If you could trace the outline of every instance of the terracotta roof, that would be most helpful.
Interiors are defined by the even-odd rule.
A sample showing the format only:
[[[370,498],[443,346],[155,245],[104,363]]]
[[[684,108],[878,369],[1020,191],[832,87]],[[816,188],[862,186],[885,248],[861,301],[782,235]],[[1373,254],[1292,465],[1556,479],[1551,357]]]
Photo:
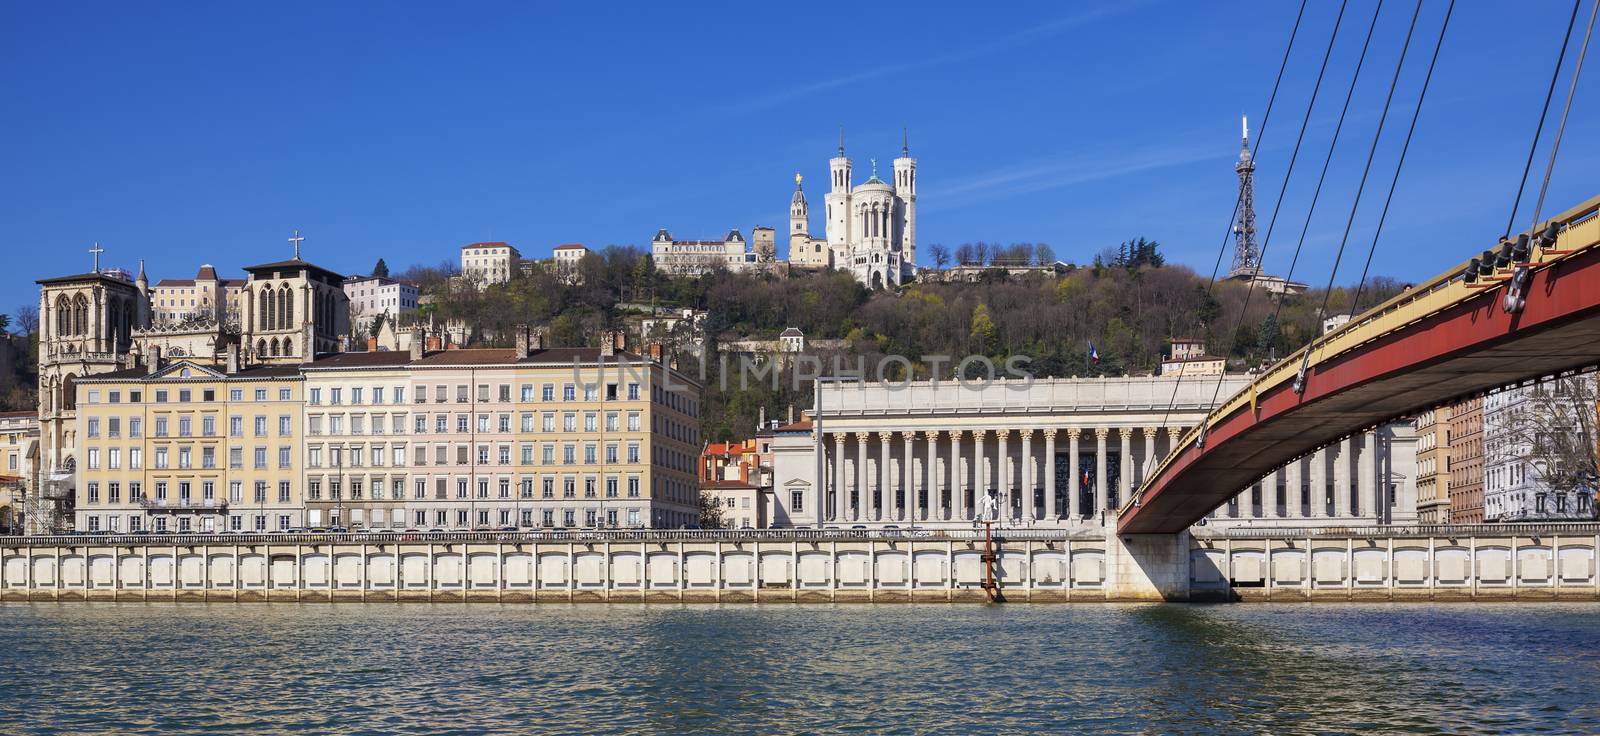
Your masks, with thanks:
[[[191,279],[163,279],[155,284],[156,287],[181,286],[191,287],[195,285],[195,280]]]
[[[462,246],[462,250],[474,248],[487,248],[504,247],[517,250],[507,242],[494,241],[496,242],[484,242],[472,243]]]
[[[508,348],[479,348],[477,349],[462,349],[438,351],[430,353],[412,364],[424,366],[443,366],[460,365],[464,366],[509,364],[516,361],[516,350]]]
[[[555,247],[554,250],[587,250],[586,246],[579,244],[563,244]]]
[[[410,351],[369,351],[363,352],[329,353],[319,355],[309,367],[313,369],[328,368],[403,366],[410,362]]]
[[[209,264],[203,264],[199,270],[195,278],[197,280],[217,280],[217,274],[214,268]]]
[[[37,417],[37,411],[31,410],[21,410],[19,411],[14,411],[0,412],[0,418],[12,418],[33,417]]]
[[[230,377],[241,378],[259,378],[286,377],[299,375],[303,366],[299,364],[277,364],[275,365],[265,365],[249,367],[230,375]]]
[[[807,416],[798,421],[777,427],[773,432],[791,432],[810,431],[813,427],[811,418]]]

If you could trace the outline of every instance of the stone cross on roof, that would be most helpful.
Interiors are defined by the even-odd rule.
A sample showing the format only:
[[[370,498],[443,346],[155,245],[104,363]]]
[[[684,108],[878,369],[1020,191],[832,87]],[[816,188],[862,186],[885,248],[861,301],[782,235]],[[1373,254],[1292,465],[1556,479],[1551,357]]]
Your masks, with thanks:
[[[100,256],[105,250],[99,246],[97,240],[92,247],[88,252],[94,255],[94,272],[99,273],[101,269],[100,264]]]
[[[296,229],[288,240],[293,245],[294,251],[294,258],[298,260],[300,257],[300,244],[305,238],[299,234],[298,230]]]

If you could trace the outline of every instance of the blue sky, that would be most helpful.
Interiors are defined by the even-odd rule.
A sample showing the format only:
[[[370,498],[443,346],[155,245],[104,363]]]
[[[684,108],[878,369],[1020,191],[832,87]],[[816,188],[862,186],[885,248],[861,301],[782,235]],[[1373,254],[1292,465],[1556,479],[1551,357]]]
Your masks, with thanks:
[[[1080,261],[1135,235],[1162,241],[1170,258],[1209,273],[1233,203],[1239,114],[1262,115],[1297,3],[1006,3],[978,12],[971,3],[818,5],[783,3],[676,4],[22,3],[0,5],[0,100],[0,223],[8,267],[0,277],[0,312],[37,300],[34,278],[87,271],[93,241],[107,248],[107,262],[132,269],[145,257],[153,277],[188,277],[205,261],[234,276],[242,265],[286,257],[291,230],[304,232],[306,257],[343,273],[365,272],[380,255],[393,267],[453,259],[460,244],[505,239],[532,256],[563,242],[644,244],[660,226],[680,237],[712,237],[761,224],[784,228],[794,172],[804,173],[818,204],[840,125],[860,179],[897,154],[903,125],[920,166],[919,243],[1045,241],[1064,259]],[[1374,272],[1419,281],[1490,246],[1503,229],[1571,4],[1460,2],[1375,261]],[[1321,284],[1327,277],[1413,5],[1391,0],[1385,6],[1295,277]],[[1267,257],[1269,272],[1287,268],[1375,0],[1352,0]],[[1257,207],[1264,232],[1338,4],[1312,0],[1259,160]],[[1600,69],[1592,69],[1581,85],[1544,210],[1556,212],[1598,192],[1592,173],[1600,161]],[[1427,0],[1351,244],[1364,254],[1445,4]],[[1536,180],[1517,222],[1531,219]],[[1340,283],[1355,281],[1360,264],[1341,269]],[[1566,92],[1564,76],[1550,125]]]

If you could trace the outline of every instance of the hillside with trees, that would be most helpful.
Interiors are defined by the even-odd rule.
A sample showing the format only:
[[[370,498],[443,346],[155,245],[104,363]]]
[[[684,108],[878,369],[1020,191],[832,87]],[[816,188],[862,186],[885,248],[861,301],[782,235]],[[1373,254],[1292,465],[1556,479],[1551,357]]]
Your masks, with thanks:
[[[706,333],[714,338],[772,338],[787,327],[798,327],[809,339],[838,338],[847,341],[842,357],[851,366],[859,356],[871,370],[886,356],[987,356],[999,362],[1012,355],[1029,355],[1033,375],[1057,377],[1148,373],[1155,370],[1173,338],[1206,338],[1211,352],[1229,359],[1230,369],[1247,369],[1291,353],[1321,331],[1323,291],[1314,289],[1302,295],[1276,296],[1231,280],[1212,284],[1186,266],[1166,263],[1157,242],[1136,238],[1095,255],[1092,265],[1014,276],[1001,268],[1016,262],[1044,263],[1055,257],[1048,247],[1035,244],[930,246],[930,253],[959,254],[962,265],[995,266],[972,283],[918,283],[896,292],[871,293],[844,272],[794,272],[791,276],[717,271],[695,278],[675,278],[652,269],[647,252],[610,245],[582,261],[578,283],[570,284],[536,266],[530,275],[481,289],[452,280],[452,265],[410,268],[395,277],[420,284],[433,299],[421,316],[441,320],[459,319],[471,326],[473,343],[492,344],[520,323],[549,325],[553,345],[594,345],[606,330],[620,330],[635,304],[708,310]],[[809,407],[809,387],[740,386],[736,376],[723,388],[715,347],[706,361],[705,437],[712,442],[744,438],[752,433],[761,407],[776,418],[789,406]],[[1371,279],[1360,292],[1358,309],[1364,309],[1402,291],[1402,283],[1382,277]],[[1329,314],[1348,313],[1357,297],[1355,288],[1338,287],[1328,296]],[[681,366],[694,372],[691,357],[677,356]],[[1091,341],[1099,354],[1097,363],[1088,356]],[[900,365],[889,365],[888,374],[898,377]],[[919,366],[915,377],[927,378],[926,366]]]

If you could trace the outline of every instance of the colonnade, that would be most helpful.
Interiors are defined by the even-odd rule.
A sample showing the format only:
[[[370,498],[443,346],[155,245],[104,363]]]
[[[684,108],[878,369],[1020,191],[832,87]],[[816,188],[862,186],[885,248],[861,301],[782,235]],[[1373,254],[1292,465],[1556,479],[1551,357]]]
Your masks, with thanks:
[[[1095,427],[823,432],[822,442],[824,482],[818,484],[817,504],[823,523],[970,521],[986,517],[1022,523],[1092,519],[1098,522],[1138,485],[1187,427]]]
[[[1377,523],[1390,523],[1397,509],[1403,515],[1414,514],[1415,500],[1398,497],[1407,492],[1414,493],[1414,485],[1404,484],[1406,472],[1394,468],[1388,447],[1390,439],[1383,429],[1346,437],[1271,472],[1211,514],[1211,518],[1318,519],[1360,518]]]
[[[1098,524],[1139,486],[1188,427],[1071,427],[823,432],[816,503],[822,524],[886,524],[971,521],[988,518],[1019,524]],[[1413,487],[1404,481],[1414,468],[1393,468],[1389,431],[1380,429],[1342,439],[1271,472],[1210,514],[1211,520],[1310,520],[1363,519],[1387,524],[1414,513]]]

